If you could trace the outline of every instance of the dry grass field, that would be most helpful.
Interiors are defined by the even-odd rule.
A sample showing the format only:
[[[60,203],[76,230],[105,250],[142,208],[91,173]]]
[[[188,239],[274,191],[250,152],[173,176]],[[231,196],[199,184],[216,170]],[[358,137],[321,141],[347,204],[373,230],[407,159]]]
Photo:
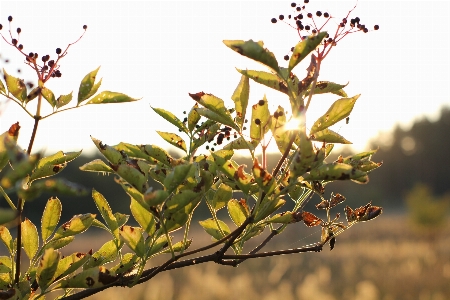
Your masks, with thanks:
[[[111,288],[88,299],[131,299],[138,300],[163,299],[194,300],[213,299],[247,299],[276,300],[312,299],[331,300],[343,299],[386,300],[402,299],[441,300],[450,299],[450,222],[438,234],[425,236],[416,231],[404,216],[384,214],[373,221],[357,225],[338,237],[335,249],[330,252],[327,246],[321,253],[309,253],[248,260],[236,268],[218,265],[211,263],[161,273],[150,281],[132,288]],[[286,232],[277,238],[268,246],[267,250],[299,247],[318,240],[318,233],[305,239],[298,240],[318,230],[305,228],[304,224],[295,224]],[[96,249],[106,240],[99,237],[80,236],[75,244],[80,245],[83,241],[87,247]],[[193,248],[206,243],[210,240],[200,231],[198,237],[194,236]],[[63,248],[64,252],[74,250]]]

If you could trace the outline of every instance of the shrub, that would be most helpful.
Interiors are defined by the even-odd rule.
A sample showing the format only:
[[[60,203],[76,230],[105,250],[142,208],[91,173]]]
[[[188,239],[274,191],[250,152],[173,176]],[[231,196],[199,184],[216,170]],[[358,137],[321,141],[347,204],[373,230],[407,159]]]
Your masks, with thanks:
[[[151,144],[136,145],[123,142],[112,146],[92,136],[93,142],[107,161],[95,160],[82,166],[80,170],[115,174],[117,182],[130,197],[131,212],[139,227],[127,226],[128,215],[112,211],[107,200],[96,190],[91,193],[99,212],[78,215],[58,226],[62,206],[58,197],[49,198],[43,213],[40,230],[22,214],[24,204],[45,190],[60,194],[81,194],[83,189],[67,181],[49,178],[63,170],[67,164],[79,156],[81,152],[60,152],[47,156],[40,152],[31,153],[39,122],[57,113],[86,105],[125,102],[137,100],[121,93],[106,91],[97,93],[102,81],[95,82],[98,68],[86,75],[81,82],[75,106],[67,107],[73,100],[72,93],[56,97],[45,85],[48,80],[61,77],[60,64],[68,49],[80,40],[82,36],[64,49],[56,49],[56,59],[44,54],[38,64],[38,53],[23,53],[23,47],[9,30],[10,40],[3,35],[4,41],[24,55],[28,65],[36,71],[38,86],[32,89],[27,87],[22,80],[4,72],[4,83],[0,81],[0,93],[23,108],[36,121],[27,151],[23,151],[16,143],[20,127],[18,122],[0,137],[0,166],[2,170],[8,163],[12,166],[2,178],[0,191],[10,206],[10,210],[1,212],[2,223],[18,224],[17,236],[14,240],[6,226],[0,227],[0,237],[10,255],[0,257],[0,284],[2,298],[36,298],[57,290],[64,290],[64,299],[79,299],[113,286],[131,286],[148,281],[160,272],[207,262],[235,266],[251,258],[315,251],[321,251],[327,242],[333,250],[336,237],[357,223],[370,220],[380,215],[383,209],[369,203],[355,209],[345,207],[346,223],[339,221],[341,215],[332,216],[331,210],[346,200],[339,192],[325,198],[325,187],[335,180],[350,180],[360,183],[368,182],[368,173],[382,165],[370,160],[375,150],[339,158],[333,162],[325,161],[336,143],[351,143],[329,127],[348,118],[360,94],[349,97],[344,90],[346,85],[318,80],[321,66],[330,52],[343,38],[352,33],[368,31],[359,18],[349,19],[351,11],[338,25],[333,35],[323,29],[332,17],[326,12],[306,13],[307,9],[292,3],[292,7],[301,14],[286,19],[294,21],[300,40],[284,58],[289,62],[283,68],[261,41],[224,40],[225,45],[240,54],[263,64],[269,71],[239,70],[241,78],[232,96],[234,107],[226,107],[224,101],[212,94],[201,92],[189,94],[194,104],[183,121],[167,110],[152,107],[154,111],[177,128],[178,133],[157,131],[162,139],[186,153],[181,157],[172,157],[162,146]],[[320,226],[322,231],[320,242],[300,248],[261,252],[265,245],[288,226],[301,221],[308,227]],[[111,239],[95,252],[77,252],[63,258],[58,250],[73,241],[76,236],[92,226],[100,227],[111,235]],[[289,110],[280,106],[270,113],[266,97],[253,104],[248,103],[250,79],[284,94],[289,101]],[[193,244],[189,237],[192,217],[201,200],[208,206],[211,217],[199,223],[213,239],[212,244],[192,250]],[[309,107],[314,95],[330,93],[339,97],[309,130],[305,125]],[[282,156],[272,173],[266,167],[266,149],[273,139]],[[322,200],[315,207],[326,212],[326,217],[322,219],[303,209],[315,193]],[[251,157],[252,165],[248,168],[235,162],[232,157],[236,151],[244,151]],[[247,241],[266,232],[270,232],[260,245],[250,251],[244,248]],[[159,266],[145,269],[147,263],[157,255],[169,254],[168,259]],[[299,78],[293,71],[304,58],[310,61],[306,74]],[[30,260],[29,268],[21,273],[22,249]],[[45,116],[40,115],[40,106],[46,104],[53,108],[53,112]],[[160,183],[162,189],[154,190],[148,187],[150,178]],[[35,99],[38,103],[36,113],[28,111],[27,104]],[[182,239],[177,241],[170,235],[181,228],[184,232]],[[223,209],[228,211],[229,220],[219,219],[217,212]],[[8,196],[13,190],[18,194],[17,206]],[[293,201],[294,207],[289,211],[282,209],[286,201]],[[261,164],[256,154],[258,148],[262,149]],[[132,251],[125,254],[124,244]],[[106,269],[107,263],[116,264]],[[287,22],[281,14],[278,19]]]

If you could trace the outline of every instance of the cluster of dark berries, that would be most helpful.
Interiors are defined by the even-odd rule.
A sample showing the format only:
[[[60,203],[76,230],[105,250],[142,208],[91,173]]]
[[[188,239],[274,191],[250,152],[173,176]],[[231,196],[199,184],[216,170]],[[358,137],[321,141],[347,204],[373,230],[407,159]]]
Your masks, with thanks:
[[[17,34],[17,38],[11,38],[11,44],[21,52],[25,56],[28,66],[29,64],[32,68],[41,73],[39,80],[47,80],[48,76],[55,77],[61,77],[61,72],[56,69],[60,66],[57,66],[59,59],[65,56],[66,52],[61,50],[61,48],[56,48],[56,53],[58,56],[57,60],[50,60],[50,55],[44,55],[41,59],[43,63],[43,66],[39,66],[36,61],[38,57],[39,57],[37,53],[29,52],[31,53],[27,54],[22,51],[24,47],[21,43],[20,45],[18,39],[20,34],[22,31],[21,27],[16,29]],[[73,43],[69,44],[68,48],[80,40],[83,35],[77,40]],[[11,23],[14,17],[10,16],[9,15],[8,20]],[[83,29],[87,31],[87,25],[83,25]],[[9,30],[9,35],[12,36],[11,30]],[[3,27],[0,23],[0,31]],[[5,40],[6,40],[4,36],[0,33]]]
[[[295,14],[289,14],[287,17],[290,21],[292,18],[296,25],[291,24],[285,20],[285,15],[279,15],[278,18],[272,18],[270,22],[276,23],[280,20],[297,30],[298,33],[301,40],[304,40],[308,35],[320,33],[324,27],[332,17],[329,12],[323,12],[319,10],[315,12],[315,16],[310,12],[306,12],[306,4],[310,2],[307,0],[303,0],[304,4],[302,5],[295,3],[290,4],[291,8],[295,8]],[[366,33],[370,30],[366,26],[360,23],[360,18],[357,17],[350,20],[350,28],[346,28],[347,20],[353,8],[346,17],[338,25],[341,29],[337,31],[334,37],[327,36],[322,44],[326,47],[329,45],[336,46],[338,41],[340,40],[348,34],[358,31]],[[317,21],[316,17],[322,17],[326,19],[320,24]],[[378,30],[380,25],[375,25],[373,30]],[[289,60],[289,55],[285,55],[283,59]],[[291,52],[294,50],[292,46]]]

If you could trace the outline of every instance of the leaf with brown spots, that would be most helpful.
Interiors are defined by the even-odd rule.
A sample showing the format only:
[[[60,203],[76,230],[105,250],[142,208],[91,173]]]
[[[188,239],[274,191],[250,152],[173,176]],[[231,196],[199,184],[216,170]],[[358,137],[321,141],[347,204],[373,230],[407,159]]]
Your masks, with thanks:
[[[249,81],[249,77],[242,75],[240,81],[233,94],[231,98],[234,101],[235,105],[236,118],[236,122],[239,128],[242,129],[244,122],[246,114],[248,104],[249,96],[249,88],[250,90]]]
[[[224,44],[228,47],[242,55],[257,61],[269,67],[276,72],[280,71],[279,70],[279,66],[274,54],[270,51],[264,47],[264,43],[261,41],[255,42],[252,40],[245,41],[241,40],[223,40]]]
[[[27,98],[27,88],[23,80],[10,75],[3,68],[3,72],[6,83],[9,93],[10,93],[17,99],[21,102],[23,103]]]
[[[39,262],[36,272],[36,278],[39,285],[42,291],[45,291],[48,287],[53,281],[52,280],[57,269],[58,263],[60,259],[60,253],[54,249],[50,248],[51,249],[46,249]]]
[[[337,100],[333,103],[325,114],[315,121],[310,131],[310,134],[314,134],[327,128],[344,119],[349,116],[356,102],[360,95],[355,96],[350,98],[342,98]]]
[[[187,152],[186,144],[184,140],[181,137],[174,133],[164,132],[160,131],[156,131],[163,139],[172,145],[186,152]]]
[[[299,63],[313,51],[315,50],[318,45],[322,42],[323,38],[327,35],[327,31],[322,31],[316,35],[312,35],[301,41],[294,47],[293,53],[290,58],[288,70],[289,72]]]

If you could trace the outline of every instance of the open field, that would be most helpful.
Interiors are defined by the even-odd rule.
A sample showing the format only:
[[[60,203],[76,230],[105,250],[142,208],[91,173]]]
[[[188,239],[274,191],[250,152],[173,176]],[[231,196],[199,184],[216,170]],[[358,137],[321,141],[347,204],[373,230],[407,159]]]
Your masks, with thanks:
[[[450,299],[450,223],[435,237],[425,237],[414,231],[405,217],[385,214],[371,222],[359,224],[338,237],[335,249],[330,252],[327,246],[321,253],[309,253],[248,260],[236,268],[217,265],[210,263],[162,273],[150,281],[132,288],[111,288],[88,299],[178,299],[182,300],[197,299],[261,299],[265,300],[276,299],[290,300],[297,299],[319,299],[323,300],[346,299],[382,300],[401,299],[439,300]],[[316,231],[296,223],[289,231],[277,238],[268,246],[267,250],[299,247],[318,240],[317,235],[299,241],[299,239]],[[80,236],[75,244],[79,245],[83,240],[87,247],[96,249],[106,240],[98,237]],[[209,242],[209,238],[202,234],[198,237],[194,237],[193,247]],[[64,248],[64,252],[72,250]]]

